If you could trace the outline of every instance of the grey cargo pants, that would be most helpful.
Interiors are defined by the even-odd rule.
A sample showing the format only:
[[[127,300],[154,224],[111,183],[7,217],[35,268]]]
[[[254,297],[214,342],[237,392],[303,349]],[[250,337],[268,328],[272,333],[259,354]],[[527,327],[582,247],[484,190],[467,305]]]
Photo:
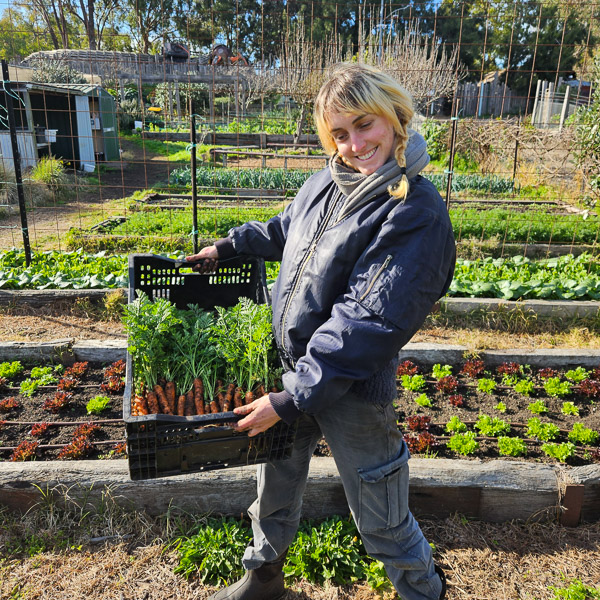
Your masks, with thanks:
[[[391,582],[403,600],[438,600],[441,592],[441,582],[434,569],[431,549],[408,507],[409,452],[398,429],[392,404],[381,405],[375,400],[349,394],[314,417],[305,414],[300,417],[292,458],[259,465],[257,478],[258,498],[250,507],[254,539],[244,554],[243,563],[247,570],[255,569],[279,556],[293,541],[301,515],[302,496],[305,489],[311,457],[321,436],[328,442],[341,477],[349,506],[369,556],[383,562]]]

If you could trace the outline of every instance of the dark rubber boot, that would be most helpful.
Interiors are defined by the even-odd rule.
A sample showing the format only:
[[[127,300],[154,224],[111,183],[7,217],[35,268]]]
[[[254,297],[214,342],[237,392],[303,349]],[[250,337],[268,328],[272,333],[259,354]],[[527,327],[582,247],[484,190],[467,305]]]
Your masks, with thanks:
[[[287,552],[286,552],[275,561],[264,564],[257,569],[246,572],[242,579],[223,589],[211,596],[209,600],[278,600],[284,596],[285,592],[283,571],[282,570]]]
[[[442,586],[442,590],[440,596],[439,595],[439,600],[444,600],[446,596],[447,585],[446,578],[445,574],[441,567],[437,564],[434,565],[434,566],[436,574],[438,575],[441,581]]]

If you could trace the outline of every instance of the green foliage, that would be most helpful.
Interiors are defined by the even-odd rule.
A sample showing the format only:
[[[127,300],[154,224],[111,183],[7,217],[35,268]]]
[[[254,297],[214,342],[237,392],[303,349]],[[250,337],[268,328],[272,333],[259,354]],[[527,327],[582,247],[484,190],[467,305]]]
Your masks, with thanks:
[[[489,394],[493,394],[493,393],[497,386],[496,382],[492,379],[488,378],[480,378],[477,382],[477,390],[484,393]]]
[[[572,428],[568,435],[568,439],[572,442],[587,445],[593,445],[597,443],[600,434],[596,431],[586,427],[583,423],[575,422]]]
[[[49,251],[32,253],[31,265],[27,267],[25,263],[25,253],[21,250],[14,249],[0,253],[0,289],[77,289],[100,288],[122,288],[128,286],[127,267],[127,258],[123,256],[107,256],[105,252],[89,255],[80,250],[69,252]]]
[[[449,133],[450,127],[448,122],[441,121],[433,119],[426,119],[421,126],[421,132],[427,143],[427,149],[432,161],[436,161],[444,159],[447,155],[449,151]]]
[[[589,377],[589,372],[581,366],[579,366],[575,369],[568,370],[565,374],[565,378],[572,382],[578,383]]]
[[[175,547],[179,555],[179,562],[175,569],[175,573],[179,573],[188,578],[196,574],[202,583],[217,585],[230,583],[241,577],[244,571],[241,561],[244,551],[252,536],[249,526],[242,521],[235,520],[231,518],[208,518],[195,534],[188,538],[179,538],[175,543]]]
[[[515,383],[513,388],[516,392],[525,396],[530,396],[535,389],[535,385],[533,381],[529,379],[521,379]]]
[[[416,397],[414,401],[420,406],[423,407],[430,407],[432,406],[432,402],[430,398],[424,393],[423,393]]]
[[[4,362],[0,363],[0,378],[8,379],[8,380],[12,379],[18,375],[23,372],[24,368],[20,361],[14,361],[12,362]]]
[[[191,112],[197,114],[202,112],[205,107],[209,105],[209,94],[208,85],[201,83],[189,83],[185,81],[181,81],[178,86],[181,106],[189,107],[191,101]],[[168,82],[158,83],[155,89],[154,96],[154,105],[159,106],[166,111],[169,107],[169,94],[174,102],[176,102],[172,84]]]
[[[495,437],[501,434],[509,433],[511,428],[509,424],[505,421],[496,417],[491,417],[484,414],[480,414],[474,427],[480,431],[481,435],[491,437]]]
[[[107,396],[98,395],[88,401],[86,405],[86,409],[88,414],[92,414],[96,415],[101,414],[104,410],[108,409],[111,402],[111,398]]]
[[[439,380],[444,377],[452,375],[452,365],[442,365],[438,363],[433,365],[432,370],[432,374],[435,380]]]
[[[561,382],[559,377],[551,377],[546,379],[544,383],[544,388],[547,394],[552,397],[562,397],[571,394],[572,390],[572,384],[567,381]]]
[[[498,439],[498,449],[500,455],[517,457],[525,455],[527,451],[526,442],[520,438],[504,436],[500,436]]]
[[[374,560],[366,564],[365,572],[366,580],[371,589],[382,591],[392,590],[392,585],[387,575],[384,564],[380,561]]]
[[[476,439],[476,434],[471,431],[463,433],[455,433],[448,442],[447,447],[451,450],[465,456],[473,454],[479,449],[480,445]]]
[[[458,416],[455,415],[454,414],[446,425],[445,430],[451,433],[459,433],[466,432],[467,428],[466,424],[461,421]]]
[[[449,292],[450,296],[492,297],[510,300],[523,299],[600,299],[600,262],[594,257],[585,253],[575,257],[568,255],[535,261],[522,256],[515,256],[508,258],[487,258],[479,260],[457,260],[456,270]],[[598,223],[593,235],[594,240],[600,231]],[[570,229],[570,239],[573,240],[573,230]]]
[[[358,536],[354,523],[350,520],[343,520],[337,517],[328,519],[317,525],[311,522],[301,526],[290,548],[286,564],[284,568],[284,573],[287,578],[305,579],[313,583],[321,584],[330,580],[340,585],[357,581],[365,578],[364,548]]]
[[[566,415],[570,415],[579,416],[579,409],[573,402],[569,401],[564,401],[566,402],[563,402],[561,410],[562,414]]]
[[[410,376],[406,374],[401,376],[401,383],[402,387],[410,391],[417,392],[423,390],[426,386],[426,382],[425,378],[421,375],[417,374]]]
[[[57,383],[58,379],[55,375],[55,370],[51,367],[35,367],[31,369],[30,377],[21,382],[20,387],[20,393],[31,398],[37,391],[40,386],[52,385]]]
[[[532,413],[537,414],[545,414],[548,410],[547,406],[543,400],[538,400],[529,404],[528,403],[528,408]]]
[[[283,169],[229,169],[201,167],[196,170],[197,180],[197,185],[218,188],[282,189],[292,190],[300,188],[313,173],[312,171],[307,171]],[[169,178],[169,184],[191,188],[191,171],[188,166],[172,171]]]
[[[66,195],[68,191],[69,179],[65,171],[64,165],[62,160],[49,156],[45,156],[40,159],[32,170],[30,176],[34,181],[45,184],[55,194]]]
[[[452,179],[451,191],[457,193],[463,191],[479,192],[487,194],[512,194],[514,191],[514,184],[512,179],[498,176],[499,175],[485,175],[470,173],[460,173],[454,172]],[[432,182],[439,191],[445,191],[447,188],[447,175],[438,173],[427,173],[426,178]],[[460,158],[455,160],[455,171],[466,170],[473,171],[473,164],[463,158],[462,165]],[[454,212],[462,213],[461,209],[451,209],[450,214]]]
[[[500,412],[505,413],[507,409],[507,407],[505,403],[501,401],[495,406],[495,409],[499,411]]]
[[[566,462],[575,455],[575,444],[568,442],[561,443],[546,443],[542,445],[541,450],[547,455],[564,463]]]
[[[240,120],[234,119],[228,125],[218,126],[215,131],[221,132],[242,133],[251,133],[284,134],[291,135],[295,133],[296,124],[293,119],[277,118],[271,118],[251,117]]]
[[[42,59],[37,58],[32,65],[34,67],[31,79],[32,81],[42,83],[57,83],[84,84],[89,83],[84,75],[62,60]]]
[[[560,588],[553,586],[548,587],[555,595],[549,600],[600,600],[600,588],[595,587],[583,584],[580,579],[575,579],[565,588]]]
[[[527,425],[528,425],[527,436],[531,438],[535,438],[541,441],[550,441],[555,439],[559,435],[560,431],[559,427],[552,423],[542,423],[539,418],[535,417],[528,420]]]

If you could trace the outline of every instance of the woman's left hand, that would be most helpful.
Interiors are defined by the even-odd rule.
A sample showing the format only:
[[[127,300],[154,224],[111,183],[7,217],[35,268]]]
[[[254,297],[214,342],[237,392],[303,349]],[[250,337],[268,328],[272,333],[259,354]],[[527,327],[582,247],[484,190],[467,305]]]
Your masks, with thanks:
[[[268,395],[265,395],[260,398],[247,405],[241,407],[235,408],[233,412],[239,415],[248,415],[233,425],[237,431],[247,431],[250,438],[268,429],[278,422],[280,418],[272,406]]]

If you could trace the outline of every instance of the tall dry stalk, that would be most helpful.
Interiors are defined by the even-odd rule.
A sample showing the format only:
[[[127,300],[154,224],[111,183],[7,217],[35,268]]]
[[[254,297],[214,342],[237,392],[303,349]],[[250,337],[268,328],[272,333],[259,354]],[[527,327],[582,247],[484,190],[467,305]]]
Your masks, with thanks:
[[[416,19],[409,20],[403,30],[391,24],[382,40],[379,33],[374,35],[373,31],[378,32],[383,25],[370,20],[368,25],[362,17],[359,26],[359,49],[356,57],[358,62],[376,66],[396,79],[413,97],[417,110],[425,112],[435,100],[453,94],[457,84],[466,74],[466,69],[458,62],[458,47],[448,54],[445,46],[439,39],[422,33]]]

